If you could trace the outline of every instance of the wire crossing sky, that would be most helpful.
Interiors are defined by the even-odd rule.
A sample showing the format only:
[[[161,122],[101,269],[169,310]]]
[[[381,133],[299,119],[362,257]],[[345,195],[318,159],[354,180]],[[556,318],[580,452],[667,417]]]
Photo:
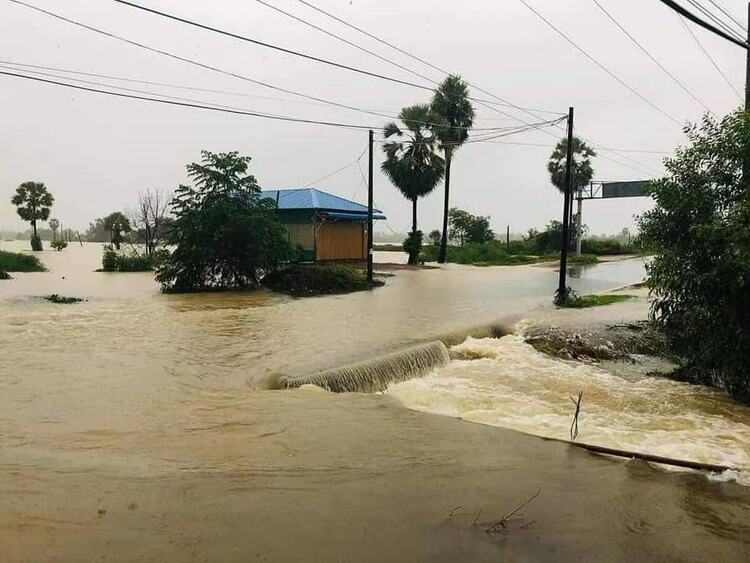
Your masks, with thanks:
[[[6,108],[1,150],[6,157],[0,178],[7,201],[18,183],[28,180],[44,181],[57,198],[53,216],[82,230],[97,217],[133,205],[138,191],[150,187],[172,189],[186,181],[185,165],[199,158],[200,150],[237,150],[253,157],[252,171],[266,190],[310,185],[346,197],[363,195],[359,159],[369,126],[378,130],[408,104],[429,103],[432,87],[451,71],[468,80],[478,119],[470,141],[456,153],[452,177],[452,204],[488,216],[499,233],[508,225],[517,234],[559,218],[560,198],[547,177],[546,160],[565,127],[549,125],[571,105],[576,107],[576,132],[597,148],[596,180],[645,179],[663,174],[662,158],[683,141],[682,125],[709,110],[718,116],[734,109],[745,79],[742,49],[681,18],[661,2],[600,0],[571,3],[554,0],[513,0],[457,6],[423,0],[401,3],[366,0],[220,0],[211,4],[196,0],[133,2],[228,34],[203,29],[112,1],[0,0],[0,98]],[[633,225],[633,215],[649,207],[647,201],[591,202],[584,214],[592,232],[613,233]],[[735,0],[697,0],[683,5],[721,30],[743,38],[746,4]],[[411,215],[409,205],[378,171],[376,154],[376,201],[388,214],[390,227],[405,232]],[[425,230],[440,226],[441,186],[419,204]],[[26,229],[9,203],[0,205],[0,230]]]

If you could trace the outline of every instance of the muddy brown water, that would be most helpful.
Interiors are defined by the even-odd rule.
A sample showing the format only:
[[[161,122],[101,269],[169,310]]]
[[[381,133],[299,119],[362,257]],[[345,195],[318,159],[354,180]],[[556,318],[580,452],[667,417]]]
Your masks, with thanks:
[[[493,426],[500,416],[479,424],[404,408],[409,401],[390,390],[385,395],[331,394],[312,388],[283,391],[265,390],[274,374],[303,372],[333,366],[505,317],[522,315],[547,301],[557,274],[542,268],[459,268],[399,273],[373,293],[297,300],[264,292],[181,296],[160,296],[150,274],[93,274],[101,253],[100,245],[70,246],[66,251],[41,253],[50,273],[15,275],[15,280],[0,283],[0,545],[1,561],[566,561],[747,561],[750,533],[750,489],[733,482],[716,482],[696,473],[670,473],[639,463],[617,461]],[[639,280],[643,265],[632,262],[591,268],[575,281],[584,293]],[[502,534],[484,533],[490,522],[506,514],[540,488],[542,492]],[[54,305],[32,297],[49,293],[87,297],[81,305]],[[531,403],[540,372],[528,383]],[[443,367],[427,378],[446,377]],[[0,248],[18,248],[21,243],[1,243]],[[606,396],[606,377],[596,382]],[[434,387],[422,396],[435,402]]]

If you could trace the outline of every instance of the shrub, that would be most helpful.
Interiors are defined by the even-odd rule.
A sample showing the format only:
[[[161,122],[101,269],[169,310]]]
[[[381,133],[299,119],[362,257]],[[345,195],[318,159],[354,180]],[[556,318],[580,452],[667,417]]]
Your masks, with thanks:
[[[31,240],[31,247],[33,251],[42,251],[43,247],[41,238],[37,235],[32,235]]]
[[[750,201],[746,165],[747,148],[750,143],[750,114],[737,111],[718,121],[706,115],[700,126],[692,125],[685,130],[692,145],[677,149],[675,157],[666,159],[667,176],[650,184],[648,189],[655,201],[655,207],[640,218],[640,229],[643,240],[657,251],[647,268],[647,280],[653,296],[652,315],[670,339],[675,350],[684,360],[676,375],[689,381],[723,388],[739,400],[750,403]]]
[[[623,294],[601,295],[591,295],[579,296],[571,290],[567,298],[556,303],[557,307],[568,308],[573,308],[580,309],[608,305],[623,302],[631,299],[635,296]]]
[[[165,250],[156,252],[150,256],[134,253],[130,254],[116,251],[108,245],[104,247],[102,262],[102,267],[101,271],[108,272],[136,272],[153,271],[157,266],[159,262],[165,259],[163,252],[169,253]]]
[[[506,247],[502,244],[497,242],[489,242],[487,243],[468,243],[461,247],[449,246],[447,250],[447,262],[463,264],[486,266],[497,265],[509,265],[526,264],[536,262],[537,258],[529,256],[517,255],[508,254]],[[424,248],[423,255],[425,261],[434,261],[438,259],[439,248],[432,246],[428,246]]]
[[[61,240],[55,240],[50,243],[51,247],[57,251],[61,251],[62,250],[68,246],[68,242]]]
[[[5,251],[0,250],[0,269],[9,272],[44,272],[46,269],[37,257],[32,255]]]
[[[5,271],[1,269],[0,270],[0,280],[8,280],[13,278]]]
[[[418,263],[422,247],[422,242],[423,236],[420,230],[410,232],[408,236],[403,243],[403,249],[409,256],[408,263],[413,265]]]
[[[364,274],[346,267],[338,265],[301,265],[297,264],[268,274],[263,280],[263,284],[272,290],[296,296],[308,296],[326,294],[338,294],[364,290],[383,285],[382,281],[374,280],[371,287]]]

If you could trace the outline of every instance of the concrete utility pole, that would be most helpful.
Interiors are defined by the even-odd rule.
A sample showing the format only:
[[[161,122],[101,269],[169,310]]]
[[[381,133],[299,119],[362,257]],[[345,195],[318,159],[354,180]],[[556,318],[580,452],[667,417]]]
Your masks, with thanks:
[[[565,179],[564,205],[562,231],[562,239],[559,276],[559,283],[556,297],[561,300],[566,298],[568,292],[566,283],[567,265],[567,257],[569,241],[569,227],[572,198],[572,165],[574,108],[570,106],[567,123],[568,127],[567,132],[567,147]]]
[[[368,181],[368,216],[367,239],[367,279],[368,283],[372,284],[373,278],[373,130],[369,130],[369,158]]]
[[[577,214],[576,237],[576,255],[581,257],[582,249],[582,197],[583,195],[581,186],[577,188]]]

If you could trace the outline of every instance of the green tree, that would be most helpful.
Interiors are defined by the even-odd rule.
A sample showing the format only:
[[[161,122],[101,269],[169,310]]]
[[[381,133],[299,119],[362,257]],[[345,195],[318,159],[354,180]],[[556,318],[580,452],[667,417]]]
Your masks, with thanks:
[[[261,198],[261,190],[254,176],[247,173],[251,158],[241,156],[236,152],[216,154],[203,150],[201,163],[188,164],[188,174],[193,181],[193,186],[179,186],[171,203],[174,213],[174,221],[170,229],[168,243],[176,248],[158,269],[156,279],[161,283],[163,291],[178,292],[254,287],[258,285],[265,274],[275,270],[283,263],[291,259],[293,252],[275,212],[275,202],[268,198]]]
[[[467,84],[458,76],[449,75],[439,86],[435,92],[431,104],[432,112],[440,117],[440,122],[436,125],[435,130],[445,157],[445,185],[442,236],[438,262],[445,263],[446,259],[448,236],[448,216],[450,205],[450,176],[452,159],[457,149],[467,140],[469,131],[473,126],[474,110],[470,101]]]
[[[417,224],[417,207],[418,199],[427,195],[433,191],[442,178],[445,169],[443,160],[436,151],[437,139],[430,125],[436,119],[428,105],[414,105],[401,110],[399,117],[403,127],[394,122],[390,122],[385,125],[383,132],[386,139],[397,138],[382,145],[386,158],[380,168],[403,196],[412,202],[412,226],[411,233],[405,244],[405,248],[409,254],[409,263],[414,264],[418,262],[422,237]]]
[[[37,220],[46,221],[49,217],[54,198],[49,192],[43,183],[27,181],[21,184],[17,189],[15,194],[12,198],[12,203],[17,206],[17,213],[22,219],[31,223],[33,233],[32,236],[32,249],[36,251],[42,250],[42,244],[37,232]]]
[[[102,227],[104,231],[110,233],[110,241],[118,251],[123,240],[123,234],[131,232],[131,227],[129,219],[121,212],[117,211],[108,215],[102,219]]]
[[[750,114],[737,111],[718,121],[706,115],[699,126],[694,124],[685,128],[690,144],[677,150],[675,156],[664,161],[668,176],[650,184],[648,190],[656,205],[639,219],[641,235],[657,252],[647,267],[648,283],[653,296],[652,315],[665,331],[683,363],[676,374],[690,381],[724,388],[741,401],[750,402],[750,180],[747,148],[750,144]]]
[[[440,230],[434,229],[436,230],[432,230],[429,234],[428,237],[433,245],[434,246],[438,246],[441,244],[441,240],[442,236]]]
[[[60,226],[60,221],[55,218],[53,218],[48,221],[49,226],[52,231],[52,237],[53,241],[56,240],[56,232],[57,230]]]
[[[449,227],[450,229],[449,238],[463,247],[466,243],[484,243],[494,240],[494,234],[489,225],[489,217],[476,216],[466,211],[454,207],[449,210]]]

